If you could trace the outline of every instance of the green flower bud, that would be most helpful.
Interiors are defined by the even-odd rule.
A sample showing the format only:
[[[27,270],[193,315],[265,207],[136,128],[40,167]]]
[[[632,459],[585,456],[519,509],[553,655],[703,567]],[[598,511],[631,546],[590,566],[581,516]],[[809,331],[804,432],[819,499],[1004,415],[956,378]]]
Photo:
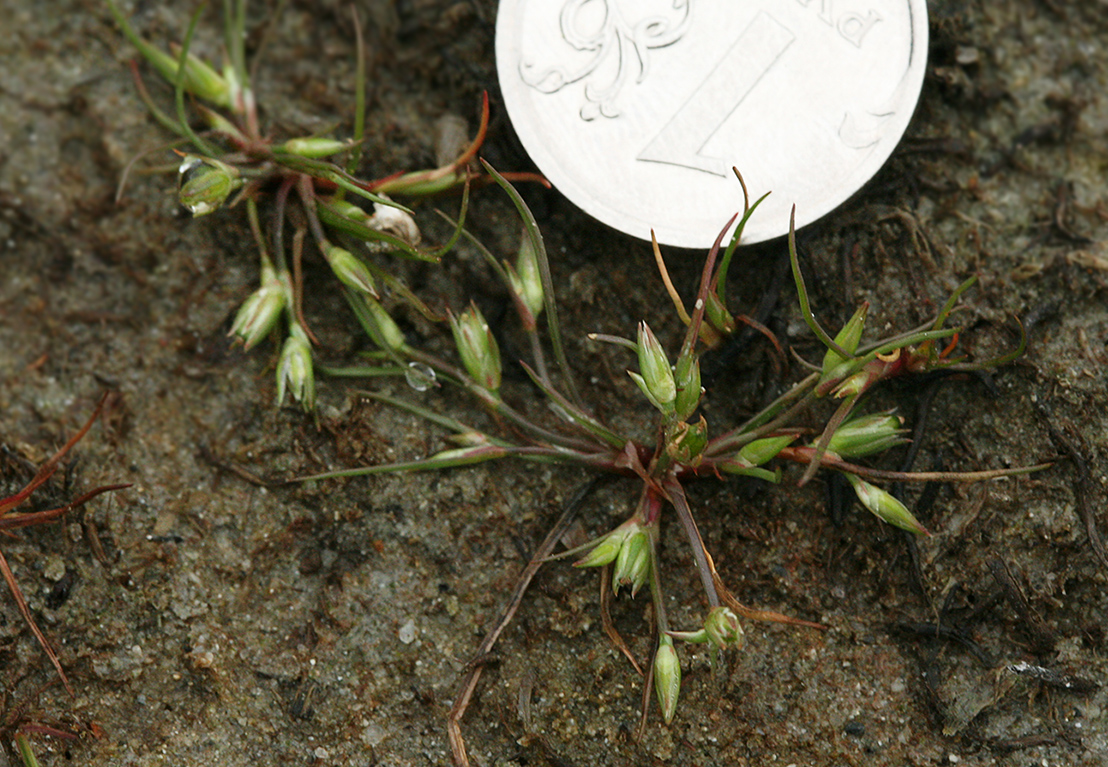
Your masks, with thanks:
[[[544,308],[544,290],[537,255],[530,237],[525,230],[514,268],[511,264],[504,263],[512,289],[531,314],[532,319],[537,319]]]
[[[652,544],[648,531],[640,527],[631,534],[620,548],[615,560],[613,576],[613,591],[617,593],[620,586],[630,586],[632,597],[636,595],[638,591],[647,581],[650,575],[652,555]]]
[[[865,316],[870,309],[869,303],[863,303],[855,312],[834,338],[834,342],[853,355],[862,339],[862,332],[865,328]],[[828,349],[827,354],[823,354],[823,369],[824,375],[833,368],[846,360],[835,349]]]
[[[903,419],[888,412],[859,417],[843,424],[835,431],[828,445],[828,450],[842,457],[859,458],[874,454],[908,441],[903,435],[906,430],[899,428],[903,423]]]
[[[360,223],[364,223],[369,217],[367,213],[359,206],[346,200],[337,200],[329,197],[324,203],[331,211],[340,216],[354,221]]]
[[[667,725],[673,720],[680,693],[681,677],[680,662],[671,637],[662,634],[659,641],[659,645],[654,662],[654,684],[658,702],[664,721]]]
[[[286,385],[296,401],[300,402],[304,410],[309,412],[314,408],[315,400],[314,375],[311,346],[305,333],[299,325],[293,325],[290,330],[290,335],[283,346],[277,369],[277,401],[280,405],[285,399]]]
[[[879,376],[868,370],[863,369],[846,378],[837,385],[834,389],[834,397],[841,399],[850,396],[859,395],[863,393],[871,387],[879,378]]]
[[[729,647],[741,647],[745,638],[737,617],[731,609],[723,605],[712,609],[702,628],[694,632],[667,631],[667,635],[674,639],[696,644],[711,643],[721,650],[725,650]]]
[[[708,443],[707,428],[707,422],[702,416],[698,423],[690,424],[680,421],[673,427],[673,431],[669,441],[666,445],[666,453],[676,461],[683,464],[697,466],[700,462],[701,455]]]
[[[796,435],[780,435],[782,436],[767,437],[753,441],[741,448],[738,454],[740,461],[748,462],[750,466],[761,466],[773,458],[796,439]]]
[[[886,522],[916,534],[931,535],[899,500],[886,491],[869,483],[857,476],[849,473],[842,472],[853,487],[857,496],[865,508]]]
[[[625,539],[612,533],[602,538],[598,544],[582,558],[574,563],[574,567],[600,567],[609,564],[615,560],[622,546]]]
[[[696,411],[703,393],[698,356],[693,352],[678,358],[674,373],[674,378],[677,389],[675,404],[675,412],[676,418],[682,421],[688,418]]]
[[[382,349],[397,352],[403,351],[405,344],[403,333],[382,305],[373,297],[357,290],[346,290],[345,295],[360,324],[376,345]]]
[[[378,296],[372,275],[364,263],[350,252],[326,242],[323,246],[324,254],[332,270],[339,280],[349,287],[374,297]]]
[[[267,263],[262,266],[261,287],[248,297],[237,312],[229,335],[234,336],[243,342],[245,350],[249,350],[267,336],[276,324],[287,304],[287,298],[290,292],[288,286],[281,280],[273,266]]]
[[[455,342],[467,372],[477,383],[490,391],[495,392],[499,389],[501,382],[501,362],[498,346],[485,319],[475,304],[471,304],[459,317],[450,316],[450,323]]]
[[[186,59],[183,87],[188,92],[221,107],[231,108],[233,103],[230,84],[213,69],[201,60],[190,53]],[[123,32],[132,43],[169,84],[176,85],[180,62],[178,56],[171,56],[150,44],[137,35],[115,3],[109,0],[108,7]]]
[[[863,332],[869,305],[867,301],[860,306],[834,339],[841,348],[851,354],[857,350]],[[823,359],[821,383],[832,375],[835,369],[843,363],[848,361],[833,349],[828,349]]]
[[[185,91],[217,106],[228,108],[232,108],[231,86],[222,75],[202,60],[190,52],[185,60],[185,72],[183,86]],[[172,56],[150,45],[139,50],[143,55],[171,86],[176,84],[179,67],[179,57],[180,45],[171,44]]]
[[[477,446],[449,449],[438,453],[430,457],[428,461],[448,462],[451,467],[455,467],[471,465],[505,457],[508,453],[506,449],[499,446],[486,444]]]
[[[667,356],[660,343],[644,321],[639,324],[637,349],[640,373],[628,372],[652,404],[665,415],[674,416],[677,388],[672,369]]]
[[[749,443],[729,458],[714,461],[713,465],[716,469],[730,474],[756,477],[776,484],[780,478],[780,470],[771,471],[759,467],[773,458],[796,438],[794,434],[763,438]]]
[[[218,161],[193,155],[185,155],[179,169],[179,200],[195,217],[211,213],[221,205],[233,191],[243,185],[237,169]]]
[[[705,307],[705,318],[710,326],[724,336],[728,336],[734,333],[736,326],[734,318],[715,292],[709,291]]]
[[[475,447],[488,446],[493,444],[487,434],[476,430],[469,430],[454,434],[447,437],[449,441],[462,447]]]
[[[352,148],[352,144],[348,142],[318,137],[308,137],[291,139],[276,147],[275,150],[308,158],[324,158]]]
[[[722,650],[732,647],[741,649],[744,639],[744,633],[737,617],[731,609],[725,606],[720,606],[711,610],[704,624],[704,631],[708,640]]]

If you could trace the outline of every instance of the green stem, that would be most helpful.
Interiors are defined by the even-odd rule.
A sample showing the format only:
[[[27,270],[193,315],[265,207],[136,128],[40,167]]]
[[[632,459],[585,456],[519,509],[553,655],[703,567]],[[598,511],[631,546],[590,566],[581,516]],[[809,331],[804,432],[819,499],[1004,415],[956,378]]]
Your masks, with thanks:
[[[650,585],[650,592],[655,614],[655,622],[659,635],[664,634],[669,631],[668,615],[665,606],[665,600],[660,577],[659,559],[657,550],[658,526],[657,521],[647,526],[651,548]],[[647,676],[647,680],[652,679],[652,673]]]
[[[728,454],[792,421],[796,416],[811,406],[815,398],[811,390],[819,378],[819,373],[812,373],[744,424],[710,441],[704,452],[705,458],[713,458]],[[798,398],[802,398],[778,416],[774,417],[787,404]]]
[[[406,347],[404,352],[410,359],[426,364],[444,376],[444,380],[455,383],[479,400],[493,412],[507,419],[528,433],[538,442],[585,453],[596,452],[598,445],[551,431],[539,426],[511,407],[500,398],[472,381],[463,371],[417,349]]]
[[[869,480],[901,482],[949,482],[970,483],[1012,476],[1019,476],[1044,470],[1054,465],[1053,463],[1042,463],[1024,467],[963,472],[905,472],[874,469],[847,462],[835,456],[824,454],[820,462],[823,467],[850,473]],[[815,460],[815,447],[786,447],[779,453],[780,457],[794,462],[808,464]]]
[[[218,153],[216,149],[194,132],[189,124],[184,102],[184,84],[186,79],[189,48],[198,24],[200,16],[206,7],[206,3],[201,3],[191,18],[183,41],[179,58],[175,84],[175,102],[178,121],[186,137],[201,151],[210,157],[215,157]]]
[[[687,498],[680,483],[676,479],[666,483],[664,487],[677,513],[691,547],[693,556],[711,609],[720,606],[720,598],[715,586],[713,575],[713,569],[709,562],[707,551],[688,503]]]
[[[521,365],[535,384],[552,403],[562,408],[573,423],[597,440],[619,450],[627,443],[627,439],[612,431],[599,421],[578,407],[550,385],[548,381],[542,380],[536,372],[525,363],[520,362]]]
[[[25,733],[17,732],[14,739],[24,767],[39,767],[39,763],[35,755],[29,739]]]

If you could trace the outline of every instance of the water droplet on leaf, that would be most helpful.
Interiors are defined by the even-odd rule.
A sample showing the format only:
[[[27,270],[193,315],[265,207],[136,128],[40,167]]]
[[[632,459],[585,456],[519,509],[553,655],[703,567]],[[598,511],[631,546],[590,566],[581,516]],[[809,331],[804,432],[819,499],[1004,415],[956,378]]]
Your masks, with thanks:
[[[418,392],[424,392],[431,388],[435,385],[436,377],[435,371],[427,365],[419,362],[410,362],[408,368],[405,372],[405,379],[409,386]]]

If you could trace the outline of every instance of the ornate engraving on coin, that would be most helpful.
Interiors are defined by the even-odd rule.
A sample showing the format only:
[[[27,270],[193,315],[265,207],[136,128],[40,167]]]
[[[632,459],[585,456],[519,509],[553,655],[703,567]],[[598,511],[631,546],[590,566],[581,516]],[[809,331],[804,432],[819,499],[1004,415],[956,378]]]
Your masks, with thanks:
[[[636,83],[641,83],[648,75],[650,50],[668,46],[678,41],[688,28],[691,20],[691,0],[673,0],[674,16],[649,15],[629,24],[615,0],[566,0],[559,17],[559,25],[563,40],[574,50],[593,53],[592,59],[572,72],[562,66],[555,66],[535,73],[535,64],[525,59],[520,61],[519,72],[524,83],[543,93],[554,93],[569,85],[585,80],[584,94],[586,101],[580,111],[580,117],[588,122],[599,117],[614,118],[620,114],[615,102],[628,79],[632,67],[637,67]],[[589,25],[597,21],[589,18],[590,5],[598,6],[603,20],[590,32]],[[614,60],[614,74],[602,71],[602,65]],[[602,84],[605,74],[611,82]]]
[[[774,191],[746,232],[749,243],[785,234],[791,205],[796,202],[798,226],[809,223],[833,210],[866,182],[889,157],[908,124],[922,84],[927,46],[926,0],[696,0],[660,0],[501,0],[497,25],[497,58],[504,100],[519,137],[539,167],[562,193],[600,221],[644,239],[655,228],[660,242],[686,247],[707,247],[722,224],[742,203],[741,190],[729,169],[738,166],[752,191]]]

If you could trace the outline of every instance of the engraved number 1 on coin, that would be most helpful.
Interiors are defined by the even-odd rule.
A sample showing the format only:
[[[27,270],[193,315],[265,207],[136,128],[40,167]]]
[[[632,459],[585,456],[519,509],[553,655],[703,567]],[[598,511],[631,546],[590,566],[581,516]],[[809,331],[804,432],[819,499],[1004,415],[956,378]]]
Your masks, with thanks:
[[[682,166],[725,177],[733,163],[724,159],[709,157],[700,154],[707,143],[794,40],[793,33],[764,12],[759,12],[719,62],[663,128],[638,155],[637,160]]]

